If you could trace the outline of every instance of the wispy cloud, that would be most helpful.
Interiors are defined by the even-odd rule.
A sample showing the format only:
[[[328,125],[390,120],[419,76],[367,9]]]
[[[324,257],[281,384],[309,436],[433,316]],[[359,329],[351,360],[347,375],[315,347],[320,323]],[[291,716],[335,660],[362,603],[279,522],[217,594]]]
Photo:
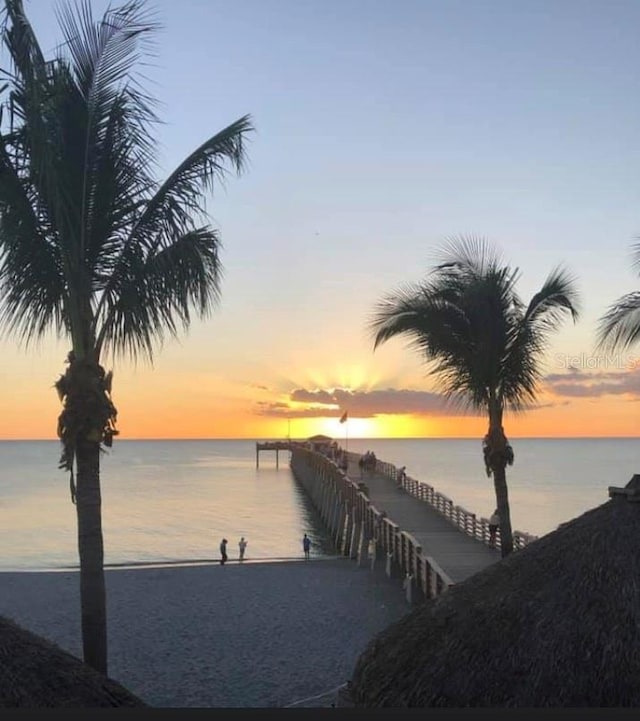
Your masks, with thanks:
[[[262,402],[257,404],[257,414],[275,417],[307,418],[320,417],[338,417],[347,409],[351,417],[369,418],[385,414],[409,414],[427,416],[477,416],[480,412],[459,403],[449,402],[443,395],[433,392],[391,388],[366,391],[352,391],[340,389],[330,390],[319,389],[313,390],[298,388],[291,392],[288,403],[281,402],[273,403]],[[556,404],[549,403],[530,407],[531,410]]]
[[[481,416],[485,411],[477,411],[463,402],[454,399],[448,400],[441,394],[428,391],[419,391],[402,388],[389,388],[374,390],[353,391],[337,388],[333,390],[297,388],[289,394],[288,400],[270,403],[265,401],[255,404],[258,415],[280,418],[323,418],[340,417],[345,410],[354,418],[371,418],[382,415],[413,415],[433,417],[456,416]],[[528,405],[525,410],[530,411],[561,405],[567,405],[570,401],[560,401],[553,400],[543,403]],[[566,380],[568,376],[563,374],[562,378]]]
[[[549,374],[545,379],[546,388],[555,395],[576,398],[595,398],[607,395],[628,395],[632,401],[640,399],[640,367],[618,372],[612,371],[590,372],[577,369],[572,369],[566,373]]]

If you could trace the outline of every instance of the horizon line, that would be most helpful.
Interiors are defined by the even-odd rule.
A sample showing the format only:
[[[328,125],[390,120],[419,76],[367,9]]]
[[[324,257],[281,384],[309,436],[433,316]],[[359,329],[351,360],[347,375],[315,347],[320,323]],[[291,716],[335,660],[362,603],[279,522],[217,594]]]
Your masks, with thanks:
[[[284,442],[288,441],[305,442],[311,437],[297,438],[285,438],[272,436],[250,437],[159,437],[141,437],[119,438],[113,445],[122,442],[159,441],[247,441],[252,442],[265,441]],[[605,440],[634,439],[640,439],[640,435],[597,435],[591,436],[585,435],[583,436],[508,436],[508,440],[588,440],[601,439]],[[349,441],[406,440],[482,440],[482,436],[411,436],[401,437],[393,436],[385,437],[381,436],[373,437],[366,436],[349,438]],[[0,438],[0,442],[61,442],[60,439],[48,437],[34,437],[30,438]],[[330,439],[339,442],[345,439],[337,438]]]

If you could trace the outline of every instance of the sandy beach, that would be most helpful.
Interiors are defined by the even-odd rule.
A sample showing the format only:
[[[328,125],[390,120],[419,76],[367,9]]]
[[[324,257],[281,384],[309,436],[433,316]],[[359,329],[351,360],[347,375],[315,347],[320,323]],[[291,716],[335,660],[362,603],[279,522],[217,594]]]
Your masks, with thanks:
[[[374,634],[409,611],[399,580],[389,580],[381,573],[358,567],[353,561],[341,558],[325,560],[169,567],[107,570],[106,576],[108,599],[109,675],[154,707],[282,707],[294,704],[301,707],[330,705],[331,696],[321,696],[348,681],[357,657]],[[74,572],[0,573],[0,613],[81,658],[78,574]]]

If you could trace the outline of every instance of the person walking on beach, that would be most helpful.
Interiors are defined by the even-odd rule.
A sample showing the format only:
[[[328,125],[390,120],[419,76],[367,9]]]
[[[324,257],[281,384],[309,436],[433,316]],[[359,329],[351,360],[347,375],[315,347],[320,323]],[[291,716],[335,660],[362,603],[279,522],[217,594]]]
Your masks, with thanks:
[[[241,538],[238,545],[239,545],[239,559],[240,561],[244,560],[244,556],[246,547],[247,546],[247,542],[244,537],[241,537]]]
[[[305,559],[309,560],[310,556],[310,553],[311,541],[305,532],[303,539],[303,547]]]
[[[224,565],[227,560],[228,556],[227,555],[227,544],[228,542],[226,538],[223,538],[220,544],[220,555],[221,553],[220,564]]]
[[[500,523],[500,519],[497,508],[489,519],[489,545],[494,549],[496,545],[496,541],[497,531]]]

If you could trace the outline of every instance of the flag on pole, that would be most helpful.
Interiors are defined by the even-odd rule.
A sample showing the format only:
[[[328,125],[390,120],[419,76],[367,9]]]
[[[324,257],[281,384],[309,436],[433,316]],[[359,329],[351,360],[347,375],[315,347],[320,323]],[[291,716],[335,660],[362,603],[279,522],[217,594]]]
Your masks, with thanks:
[[[346,422],[348,414],[346,410],[341,417],[340,420],[340,422],[341,424]]]

